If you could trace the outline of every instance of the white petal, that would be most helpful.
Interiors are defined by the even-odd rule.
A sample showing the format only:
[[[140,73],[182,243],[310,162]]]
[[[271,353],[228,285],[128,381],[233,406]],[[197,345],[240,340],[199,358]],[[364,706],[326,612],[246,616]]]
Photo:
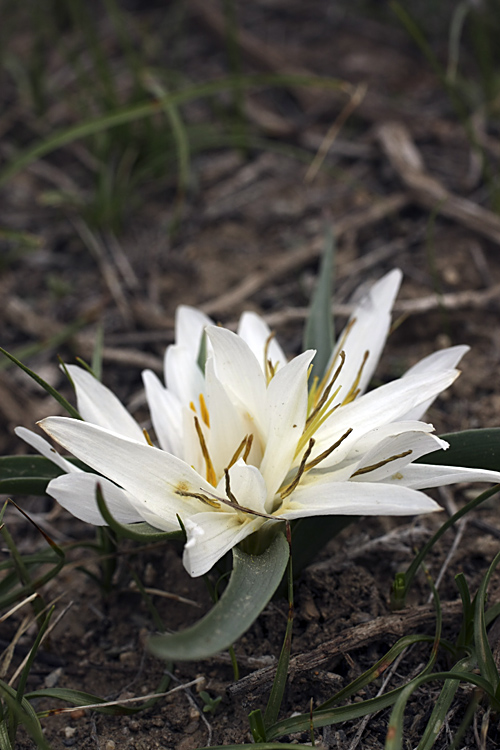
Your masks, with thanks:
[[[453,347],[438,351],[426,357],[410,368],[403,376],[404,377],[432,372],[437,372],[456,367],[462,358],[469,350],[468,346],[463,345]],[[433,397],[424,402],[407,414],[403,415],[402,419],[420,419],[422,417],[433,402],[435,397]]]
[[[321,466],[328,466],[343,460],[357,440],[368,432],[387,423],[397,420],[414,408],[447,388],[458,376],[458,370],[450,370],[442,372],[418,374],[409,376],[384,385],[366,394],[347,405],[336,410],[315,435],[318,439],[314,455],[320,452],[340,438],[350,427],[353,431],[351,434],[330,457],[323,462]]]
[[[209,325],[213,325],[213,321],[203,313],[195,308],[183,305],[176,308],[175,331],[176,344],[181,346],[190,350],[192,358],[196,361],[198,356],[202,337],[204,329]]]
[[[96,496],[96,486],[100,484],[105,501],[113,517],[120,523],[128,524],[144,520],[134,506],[131,496],[113,483],[106,479],[95,474],[84,472],[76,474],[66,474],[50,481],[47,491],[58,503],[76,517],[88,523],[96,525],[107,525],[97,507]]]
[[[78,411],[85,421],[98,425],[131,439],[140,441],[144,439],[141,428],[114,394],[87,371],[75,365],[66,366],[75,386]]]
[[[45,439],[33,432],[21,426],[15,428],[15,433],[43,456],[51,461],[65,472],[70,473],[80,473],[82,470],[62,457]]]
[[[380,465],[376,469],[352,477],[352,481],[365,482],[385,481],[386,478],[398,472],[404,472],[404,468],[410,463],[425,455],[437,450],[448,448],[448,443],[433,435],[422,432],[406,432],[402,434],[389,437],[383,440],[360,460],[357,471],[361,471],[367,467]],[[401,456],[386,463],[383,462],[396,456]],[[401,455],[409,452],[409,455]]]
[[[390,481],[397,485],[409,487],[416,489],[425,489],[447,485],[459,482],[485,482],[500,483],[500,472],[462,467],[419,464],[411,464],[385,480],[386,482]]]
[[[173,345],[168,347],[165,358],[165,367],[166,383],[168,390],[172,392],[184,406],[189,406],[190,402],[197,403],[199,398],[200,393],[204,393],[204,376],[197,362],[196,355],[194,359],[190,348],[178,345]]]
[[[339,337],[337,345],[329,361],[335,360],[334,371],[340,362],[337,355],[341,349],[345,352],[345,362],[336,384],[342,386],[339,396],[342,401],[346,397],[358,374],[362,365],[365,352],[369,352],[368,358],[363,368],[357,387],[362,394],[368,385],[379,360],[387,337],[391,322],[391,311],[402,280],[402,272],[398,269],[394,269],[373,285],[369,292],[360,302],[353,313],[345,329]]]
[[[147,445],[127,440],[101,428],[82,421],[61,417],[49,417],[41,422],[40,426],[58,442],[92,468],[123,488],[136,498],[141,514],[145,512],[142,506],[157,517],[154,527],[171,529],[178,514],[182,518],[205,507],[202,501],[178,493],[181,492],[203,493],[214,491],[212,487],[186,463],[168,453]]]
[[[347,482],[337,483],[322,481],[298,487],[285,501],[286,505],[276,513],[290,519],[320,515],[413,515],[441,510],[440,506],[421,492],[400,485],[380,483],[363,483]]]
[[[164,387],[156,375],[151,370],[145,370],[142,374],[147,399],[155,432],[161,448],[179,457],[183,457],[182,408],[180,403],[175,395]]]
[[[392,422],[381,425],[361,436],[353,446],[349,454],[349,458],[353,460],[357,460],[371,451],[384,440],[390,437],[403,435],[407,432],[431,433],[435,431],[432,424],[422,422],[414,420]]]
[[[266,322],[256,313],[247,311],[243,313],[240,319],[237,333],[248,345],[264,371],[266,355],[276,369],[278,369],[286,365],[287,359],[281,347],[276,340],[275,337],[271,338],[272,332]]]
[[[224,468],[228,466],[241,442],[252,430],[252,425],[234,406],[223,386],[215,375],[213,357],[208,358],[205,369],[207,402],[210,418],[210,428],[208,432],[208,448],[217,476],[222,476]],[[257,444],[253,448],[252,457],[260,462],[261,457],[259,441],[253,441]],[[254,452],[259,449],[258,455]]]
[[[207,329],[207,335],[213,347],[214,365],[215,373],[222,384],[238,407],[248,412],[251,418],[255,420],[256,426],[261,435],[265,435],[266,416],[265,412],[266,384],[264,374],[257,360],[246,343],[240,337],[226,329],[212,326]]]
[[[202,575],[210,570],[217,561],[227,552],[262,525],[263,519],[257,518],[247,522],[241,523],[235,513],[212,512],[194,514],[186,526],[188,541],[184,548],[183,563],[189,574],[194,577]]]
[[[267,390],[266,409],[268,424],[266,447],[260,469],[268,488],[269,498],[271,502],[292,464],[299,439],[305,426],[308,400],[307,379],[309,366],[315,354],[314,350],[309,350],[294,359],[278,371],[270,382]]]
[[[231,493],[236,499],[240,505],[260,513],[266,513],[266,509],[265,505],[267,496],[267,490],[265,482],[259,470],[253,466],[248,466],[240,458],[237,463],[230,468],[229,472]],[[216,494],[225,495],[225,476],[219,483]]]

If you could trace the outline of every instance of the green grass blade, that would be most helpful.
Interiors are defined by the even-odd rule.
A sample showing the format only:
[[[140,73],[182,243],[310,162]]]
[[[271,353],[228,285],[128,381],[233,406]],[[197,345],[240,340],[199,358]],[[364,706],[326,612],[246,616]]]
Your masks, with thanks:
[[[401,653],[407,648],[417,643],[430,642],[434,642],[433,636],[417,635],[403,636],[378,662],[348,685],[318,707],[317,711],[327,709],[359,692],[364,687],[380,677]]]
[[[32,706],[24,697],[20,704],[16,699],[15,694],[15,690],[0,680],[0,694],[2,701],[6,703],[10,714],[16,725],[22,724],[35,743],[38,750],[51,750],[50,746],[44,737],[42,729],[35,712]],[[6,750],[10,746],[6,745]]]
[[[290,552],[288,563],[288,600],[289,604],[287,622],[284,640],[275,675],[270,696],[266,708],[264,716],[264,725],[269,726],[273,724],[277,721],[285,690],[288,676],[288,672],[291,648],[294,611],[292,554]],[[289,546],[291,546],[290,527],[287,525],[287,535]]]
[[[403,584],[398,587],[399,593],[398,597],[393,599],[393,607],[396,609],[404,607],[407,594],[418,569],[428,553],[443,534],[467,513],[474,509],[500,491],[500,485],[496,486],[482,493],[477,497],[465,505],[446,521],[423,547],[415,557],[405,573],[398,575],[400,581],[403,576],[404,578]]]
[[[0,187],[24,168],[52,152],[72,142],[122,125],[153,116],[161,110],[161,104],[155,100],[124,108],[65,129],[27,149],[15,158],[0,174]],[[174,106],[194,99],[209,97],[238,85],[242,85],[246,88],[280,86],[310,86],[338,90],[348,90],[344,81],[316,76],[286,75],[256,75],[243,77],[235,83],[232,77],[199,85],[195,85],[171,95],[170,100]]]
[[[220,599],[207,615],[190,628],[172,635],[155,636],[149,640],[149,650],[158,657],[178,661],[194,660],[211,656],[226,649],[244,633],[253,623],[269,601],[280,583],[287,566],[289,555],[289,546],[283,534],[279,533],[268,548],[259,556],[246,554],[237,548],[233,548],[233,570],[227,587]]]
[[[313,296],[304,330],[303,341],[303,349],[317,349],[313,362],[312,376],[321,379],[326,369],[331,354],[333,350],[335,336],[332,311],[332,291],[334,264],[334,235],[332,229],[329,225],[326,230],[324,251],[321,260],[317,285]]]
[[[281,750],[284,748],[290,750],[311,750],[311,745],[294,744],[292,743],[259,742],[257,746],[260,750]],[[243,743],[245,744],[214,746],[199,748],[199,750],[256,750],[256,743]]]
[[[4,354],[9,359],[21,369],[25,372],[43,388],[68,412],[71,417],[78,419],[82,419],[78,412],[63,396],[39,376],[25,365],[19,360],[7,351],[0,347],[0,352]]]
[[[485,606],[487,593],[487,589],[490,579],[500,560],[500,551],[495,557],[482,580],[475,598],[474,627],[474,643],[475,647],[474,651],[481,675],[487,679],[496,694],[499,686],[499,674],[487,636],[485,616]]]
[[[443,687],[437,700],[418,746],[416,750],[431,750],[441,730],[454,697],[459,687],[459,682],[455,680],[445,680]],[[470,657],[467,657],[460,661],[452,668],[451,672],[458,671],[463,672],[473,668],[475,664],[475,660]]]
[[[144,76],[145,86],[158,100],[169,121],[175,141],[178,164],[178,184],[179,196],[182,200],[189,187],[190,175],[190,151],[189,140],[186,133],[186,129],[181,117],[177,106],[173,103],[172,98],[165,90],[159,81],[152,74],[148,73]]]
[[[481,688],[489,698],[492,703],[492,707],[496,710],[500,707],[500,703],[496,700],[490,683],[480,676],[469,672],[457,671],[440,672],[422,676],[416,678],[406,685],[400,693],[392,711],[388,727],[385,750],[401,750],[402,746],[402,739],[404,712],[408,701],[413,693],[422,685],[432,681],[449,680],[470,683]]]

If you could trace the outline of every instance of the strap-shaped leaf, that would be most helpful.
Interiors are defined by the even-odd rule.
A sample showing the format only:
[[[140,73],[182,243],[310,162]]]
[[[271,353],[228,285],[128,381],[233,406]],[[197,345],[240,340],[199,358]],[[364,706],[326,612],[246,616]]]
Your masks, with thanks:
[[[500,428],[484,428],[441,435],[442,439],[446,440],[450,446],[447,451],[439,450],[424,456],[415,462],[420,463],[450,466],[462,466],[466,467],[500,471]]]
[[[25,455],[21,456],[0,456],[0,494],[7,494],[13,496],[24,494],[37,495],[44,495],[48,484],[50,480],[64,473],[59,467],[45,457],[37,455]],[[84,464],[70,457],[71,462],[85,469]]]
[[[289,546],[284,535],[279,533],[264,553],[258,556],[246,554],[237,548],[233,548],[233,569],[228,585],[221,598],[209,612],[193,626],[179,633],[151,637],[148,646],[150,651],[158,657],[180,661],[186,661],[209,657],[226,649],[250,627],[267,604],[281,581],[287,565],[289,554]]]
[[[332,311],[332,290],[334,251],[334,237],[331,227],[327,227],[324,252],[322,256],[318,280],[311,304],[303,335],[303,350],[313,349],[317,352],[313,361],[313,375],[322,378],[334,346],[334,329]]]

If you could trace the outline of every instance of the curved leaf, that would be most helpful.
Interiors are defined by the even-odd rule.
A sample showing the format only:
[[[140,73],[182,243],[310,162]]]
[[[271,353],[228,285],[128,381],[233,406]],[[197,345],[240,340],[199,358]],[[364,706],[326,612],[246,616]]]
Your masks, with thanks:
[[[450,446],[447,451],[439,450],[424,456],[415,462],[420,463],[451,466],[462,466],[490,470],[500,471],[500,428],[483,428],[441,435],[440,437],[448,442]]]
[[[61,469],[48,459],[39,455],[17,455],[13,456],[0,456],[0,493],[14,496],[21,495],[44,495],[48,484],[50,480],[64,473]],[[73,458],[67,459],[85,470],[84,464]]]
[[[249,628],[269,601],[280,583],[286,568],[289,556],[289,546],[283,534],[279,533],[270,546],[260,556],[248,555],[237,548],[233,548],[233,569],[228,585],[221,598],[209,612],[193,626],[179,633],[151,637],[148,646],[150,651],[158,657],[180,661],[194,660],[211,656],[226,649]]]
[[[110,512],[107,506],[99,484],[96,485],[96,500],[99,510],[107,524],[119,537],[130,539],[143,542],[170,540],[178,539],[184,541],[185,539],[185,532],[181,530],[169,532],[162,531],[152,526],[145,522],[139,522],[131,524],[123,524],[117,521]]]
[[[304,330],[303,341],[303,350],[316,349],[316,354],[313,361],[312,375],[320,379],[323,377],[334,346],[334,328],[332,312],[332,294],[334,247],[334,237],[332,229],[329,225],[326,230],[324,251],[321,260],[317,285],[313,295]]]

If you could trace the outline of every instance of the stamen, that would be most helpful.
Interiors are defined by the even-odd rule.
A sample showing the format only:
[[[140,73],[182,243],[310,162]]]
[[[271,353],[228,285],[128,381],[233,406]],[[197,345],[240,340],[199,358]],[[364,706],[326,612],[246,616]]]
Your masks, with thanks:
[[[206,466],[206,478],[208,482],[214,486],[216,486],[217,482],[216,474],[211,460],[202,430],[197,417],[195,415],[194,420],[195,426]]]
[[[226,494],[230,501],[231,501],[236,505],[239,507],[239,504],[236,498],[232,492],[230,486],[230,477],[228,469],[224,469],[225,479],[225,488]]]
[[[348,336],[356,322],[356,318],[349,321],[345,329],[341,340],[338,345],[338,352],[330,364],[329,368],[325,373],[322,379],[318,390],[321,392],[324,388],[329,379],[332,372],[338,356],[340,356]],[[345,352],[344,355],[345,358]]]
[[[334,384],[338,378],[343,367],[345,362],[345,352],[340,350],[339,355],[342,360],[335,373],[333,377],[324,390],[319,401],[312,412],[309,416],[306,422],[306,427],[321,410],[329,398],[332,388]]]
[[[250,453],[252,446],[254,437],[253,433],[247,436],[246,439],[247,442],[244,454],[243,455],[243,460],[246,462]]]
[[[182,497],[191,497],[199,500],[205,503],[214,508],[219,509],[220,507],[220,503],[207,497],[207,496],[201,493],[197,493],[180,490],[176,490],[176,494]]]
[[[189,406],[191,410],[195,413],[196,413],[196,409],[195,405],[193,401],[190,401]]]
[[[210,428],[210,418],[208,409],[206,405],[205,398],[201,392],[199,396],[200,408],[200,412],[202,419],[206,426]]]
[[[227,467],[228,470],[236,463],[240,456],[244,450],[243,459],[246,463],[246,461],[250,452],[253,441],[253,434],[245,436],[239,445],[232,457]]]
[[[243,450],[246,446],[248,436],[245,436],[239,445],[232,457],[226,469],[230,469],[236,462],[240,456]]]
[[[283,500],[291,494],[297,486],[305,470],[306,466],[307,460],[311,454],[315,443],[315,439],[311,438],[307,448],[303,455],[302,459],[295,476],[291,483],[287,486],[280,492],[280,496],[282,500]]]
[[[264,352],[264,370],[267,384],[268,386],[275,374],[278,363],[273,364],[269,356],[269,348],[272,341],[275,336],[275,332],[271,332],[267,338],[265,343]]]
[[[212,495],[218,502],[226,505],[237,511],[240,515],[247,514],[253,515],[271,520],[286,521],[284,517],[259,512],[241,505],[238,502],[234,496],[231,491],[231,496],[235,499],[233,500],[229,499],[220,497],[214,494]]]
[[[375,464],[361,468],[352,474],[351,478],[357,476],[362,475],[375,470],[391,462],[409,455],[413,452],[411,449],[399,454],[395,455],[381,461]]]
[[[148,431],[144,428],[143,429],[143,434],[149,446],[154,447],[154,445],[149,435]]]
[[[359,393],[358,387],[362,374],[364,367],[369,356],[369,352],[367,349],[363,355],[363,359],[359,369],[356,377],[348,393],[342,403],[344,405],[351,402],[356,398]]]
[[[300,438],[298,442],[294,457],[297,457],[300,453],[307,441],[335,411],[341,406],[340,402],[331,408],[330,407],[342,387],[339,386],[320,410],[316,412],[313,419],[309,423]]]
[[[314,459],[310,463],[305,466],[304,471],[308,471],[318,465],[322,461],[330,455],[335,449],[339,447],[342,442],[350,435],[354,428],[349,428],[339,440],[321,454]]]

